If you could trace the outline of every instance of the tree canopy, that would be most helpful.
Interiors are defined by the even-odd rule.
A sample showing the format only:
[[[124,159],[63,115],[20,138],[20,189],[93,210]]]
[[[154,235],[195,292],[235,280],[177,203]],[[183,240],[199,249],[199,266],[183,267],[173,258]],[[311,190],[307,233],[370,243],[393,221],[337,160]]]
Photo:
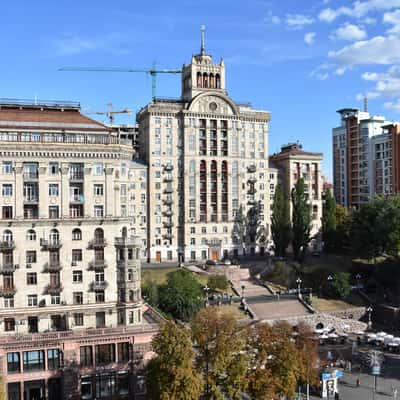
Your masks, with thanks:
[[[304,258],[310,238],[311,220],[311,207],[308,200],[308,196],[305,191],[305,184],[303,178],[300,178],[293,188],[291,193],[292,209],[292,244],[295,261],[303,262]]]
[[[274,199],[272,204],[271,227],[271,232],[274,244],[275,255],[279,257],[284,257],[286,253],[286,250],[290,242],[291,238],[290,204],[288,199],[282,187],[279,183],[275,189]]]
[[[326,189],[323,194],[323,200],[322,225],[322,237],[324,244],[324,249],[328,254],[334,251],[336,247],[336,203],[334,198],[330,189]]]
[[[178,327],[173,321],[168,321],[163,325],[158,333],[152,340],[152,346],[156,354],[154,358],[150,360],[147,366],[146,373],[147,398],[150,400],[198,400],[202,390],[202,383],[200,374],[195,369],[193,364],[194,356],[189,332],[184,328]]]

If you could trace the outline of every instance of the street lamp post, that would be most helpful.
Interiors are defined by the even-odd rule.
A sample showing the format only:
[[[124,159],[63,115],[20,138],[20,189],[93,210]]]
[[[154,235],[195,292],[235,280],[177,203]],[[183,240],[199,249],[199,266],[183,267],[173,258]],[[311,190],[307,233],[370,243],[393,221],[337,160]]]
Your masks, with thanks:
[[[302,280],[299,278],[297,278],[296,283],[297,283],[298,291],[298,297],[301,297],[301,286]]]
[[[209,302],[208,293],[210,289],[207,285],[202,289],[204,289],[205,297],[205,306],[206,308],[209,304]]]
[[[327,279],[329,287],[329,296],[332,296],[332,285],[333,277],[332,275],[328,275]]]
[[[242,292],[242,302],[244,300],[245,296],[245,285],[243,285],[241,286]]]
[[[370,305],[366,310],[368,314],[368,329],[371,329],[372,325],[372,320],[371,320],[373,308]]]

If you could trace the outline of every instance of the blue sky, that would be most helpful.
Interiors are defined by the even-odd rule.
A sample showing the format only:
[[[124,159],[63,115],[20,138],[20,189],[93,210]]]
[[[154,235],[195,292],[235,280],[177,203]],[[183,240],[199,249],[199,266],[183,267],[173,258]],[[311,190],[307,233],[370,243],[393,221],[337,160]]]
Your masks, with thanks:
[[[250,101],[254,107],[271,111],[270,152],[278,151],[280,144],[300,140],[306,149],[323,152],[325,156],[324,171],[331,173],[331,128],[338,124],[337,109],[345,107],[362,107],[362,96],[368,94],[370,113],[382,114],[392,120],[400,119],[400,0],[361,0],[357,1],[321,0],[213,0],[176,0],[147,2],[130,0],[96,1],[51,0],[15,1],[3,3],[0,15],[1,58],[0,69],[1,97],[77,100],[86,111],[105,111],[109,101],[117,108],[130,108],[137,110],[148,102],[151,96],[151,79],[141,74],[56,72],[60,66],[95,66],[150,67],[154,60],[162,68],[177,68],[190,61],[191,54],[198,52],[200,44],[200,25],[206,25],[206,49],[216,61],[223,57],[226,63],[228,93],[236,101]],[[180,96],[180,77],[164,75],[158,78],[158,95],[172,97]]]

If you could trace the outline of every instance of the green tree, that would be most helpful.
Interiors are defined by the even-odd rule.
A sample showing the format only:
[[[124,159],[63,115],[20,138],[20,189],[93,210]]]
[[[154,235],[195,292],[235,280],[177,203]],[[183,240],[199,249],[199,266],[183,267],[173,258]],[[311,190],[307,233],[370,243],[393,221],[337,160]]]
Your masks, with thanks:
[[[323,203],[322,222],[322,237],[324,244],[324,249],[328,254],[334,251],[336,247],[336,203],[334,198],[330,189],[326,189],[323,194]]]
[[[351,291],[351,286],[349,282],[350,277],[350,273],[339,272],[338,273],[334,273],[332,276],[332,280],[329,284],[329,291],[332,297],[340,299],[344,299],[348,297],[350,295]]]
[[[292,237],[292,244],[295,261],[303,262],[304,258],[310,238],[311,218],[311,208],[305,190],[305,186],[303,178],[300,178],[292,190],[291,194],[292,208],[292,228],[293,232]]]
[[[146,281],[143,286],[142,291],[143,296],[147,303],[155,307],[159,307],[159,287],[157,283],[153,280],[149,280],[151,281]]]
[[[152,346],[156,354],[154,358],[149,361],[146,370],[146,376],[147,398],[150,400],[198,400],[200,396],[202,387],[201,376],[195,369],[193,364],[194,354],[189,332],[184,328],[178,327],[173,321],[168,321],[163,325],[158,333],[152,340]]]
[[[196,364],[200,373],[203,377],[205,385],[204,395],[206,399],[219,400],[227,398],[233,400],[237,400],[241,399],[241,393],[245,391],[247,387],[247,381],[245,378],[248,368],[246,347],[247,339],[247,331],[240,328],[232,314],[222,312],[220,308],[216,307],[207,307],[199,312],[191,322],[192,334],[193,339],[196,346]]]
[[[284,257],[288,246],[290,242],[291,238],[290,206],[289,200],[285,194],[282,187],[279,183],[275,190],[274,198],[272,206],[271,227],[271,232],[274,243],[275,255],[279,257]]]
[[[184,269],[179,269],[179,270],[168,273],[166,283],[159,288],[159,300],[160,308],[167,313],[171,314],[175,318],[185,321],[189,321],[202,307],[204,302],[204,295],[202,287],[198,281],[194,277],[192,273]]]
[[[221,290],[227,290],[229,286],[229,281],[225,275],[212,275],[208,277],[207,285],[212,291]]]
[[[348,209],[336,203],[336,210],[335,214],[336,224],[335,250],[339,252],[348,252],[351,247],[351,243],[350,238],[351,236],[350,231],[351,233],[352,220],[351,215]]]

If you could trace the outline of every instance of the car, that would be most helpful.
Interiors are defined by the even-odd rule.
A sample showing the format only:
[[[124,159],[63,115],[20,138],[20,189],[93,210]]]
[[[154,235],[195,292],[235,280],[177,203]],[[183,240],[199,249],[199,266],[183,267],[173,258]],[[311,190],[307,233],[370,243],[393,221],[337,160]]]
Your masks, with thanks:
[[[211,266],[215,266],[217,264],[215,260],[212,260],[210,259],[206,261],[205,264],[206,265]]]
[[[231,265],[232,264],[230,259],[226,259],[222,261],[224,265]]]
[[[316,250],[315,249],[312,253],[312,256],[316,257],[320,257],[321,256],[321,252]]]

